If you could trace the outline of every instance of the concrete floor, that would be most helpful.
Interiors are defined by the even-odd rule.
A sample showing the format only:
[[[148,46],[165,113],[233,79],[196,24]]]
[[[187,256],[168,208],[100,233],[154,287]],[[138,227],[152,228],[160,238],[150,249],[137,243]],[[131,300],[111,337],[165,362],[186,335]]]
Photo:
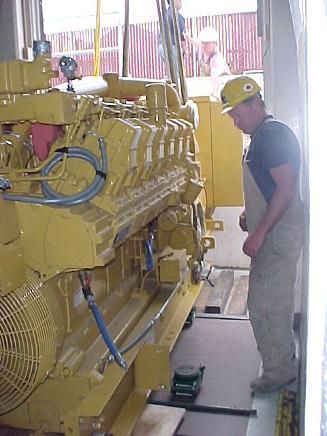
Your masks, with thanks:
[[[198,368],[200,364],[205,366],[204,376],[200,391],[195,398],[188,398],[187,401],[197,406],[213,406],[221,409],[215,413],[207,413],[186,410],[183,421],[174,435],[179,436],[245,436],[247,431],[249,414],[253,413],[252,408],[253,399],[250,393],[249,382],[258,376],[260,361],[249,320],[243,319],[227,319],[222,317],[212,316],[207,318],[196,318],[192,326],[183,330],[176,344],[171,356],[171,366],[173,370],[183,365],[192,365]],[[158,400],[168,406],[171,401],[186,402],[186,398],[182,396],[174,396],[168,392],[153,392],[150,400]]]
[[[268,394],[254,395],[250,408],[257,410],[257,416],[249,416],[246,432],[237,434],[226,433],[226,436],[274,436],[275,432],[276,417],[277,411],[278,398],[281,391],[276,391]],[[234,284],[223,312],[223,316],[247,316],[246,300],[247,294],[246,283],[246,279],[248,275],[248,271],[244,270],[234,270]],[[205,305],[205,300],[210,292],[210,286],[206,283],[198,300],[198,307],[202,312]],[[215,285],[219,279],[219,275],[221,271],[218,269],[213,271],[211,278]],[[293,391],[297,392],[297,381],[286,387]],[[235,359],[241,359],[236,350]],[[220,431],[218,436],[225,436]],[[260,374],[261,368],[257,373]],[[241,280],[242,283],[240,287]]]
[[[171,358],[172,369],[182,364],[206,365],[204,380],[199,393],[196,399],[195,404],[229,407],[252,410],[256,410],[256,416],[249,415],[201,413],[187,411],[181,424],[174,436],[274,436],[278,398],[279,392],[250,396],[249,382],[260,374],[260,360],[256,347],[251,327],[247,318],[246,301],[246,296],[243,291],[245,271],[235,271],[234,285],[230,297],[226,299],[224,313],[216,315],[203,313],[206,298],[210,291],[211,285],[206,283],[198,300],[198,304],[201,311],[190,328],[184,329],[173,351]],[[12,433],[0,428],[0,436],[20,436],[16,429]],[[220,270],[214,271],[211,278],[214,283],[219,279]],[[169,400],[171,394],[158,393],[163,400]],[[287,388],[296,391],[298,385],[294,383]],[[239,308],[239,314],[235,313],[235,308]],[[243,286],[238,286],[243,279]]]
[[[257,410],[257,417],[250,417],[248,423],[247,431],[245,436],[275,436],[275,428],[277,411],[278,397],[281,390],[274,392],[255,396],[253,399],[252,408]],[[297,381],[287,386],[287,389],[297,392]]]

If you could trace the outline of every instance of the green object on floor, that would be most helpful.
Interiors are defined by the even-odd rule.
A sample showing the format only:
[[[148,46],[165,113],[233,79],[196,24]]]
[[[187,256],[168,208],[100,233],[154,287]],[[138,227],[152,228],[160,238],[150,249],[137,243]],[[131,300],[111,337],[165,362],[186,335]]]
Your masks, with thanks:
[[[284,390],[280,392],[278,399],[277,414],[275,432],[275,436],[298,436],[299,432],[298,427],[298,404],[297,393],[288,389],[284,389]]]
[[[174,371],[173,379],[171,385],[171,392],[178,396],[193,396],[197,395],[201,385],[203,379],[203,375],[205,367],[201,365],[197,368],[191,365],[182,365]]]

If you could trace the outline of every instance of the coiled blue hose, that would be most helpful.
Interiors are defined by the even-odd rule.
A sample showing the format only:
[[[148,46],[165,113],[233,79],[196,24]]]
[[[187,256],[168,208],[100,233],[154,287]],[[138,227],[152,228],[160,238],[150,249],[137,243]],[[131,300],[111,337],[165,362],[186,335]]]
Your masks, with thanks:
[[[52,206],[64,206],[66,207],[75,206],[90,200],[98,194],[103,188],[108,170],[108,159],[106,151],[106,146],[105,142],[102,138],[98,138],[101,153],[102,165],[101,165],[99,160],[93,153],[86,149],[79,147],[68,147],[65,152],[59,151],[55,154],[45,167],[40,172],[40,176],[47,176],[52,169],[62,160],[66,152],[68,158],[76,158],[84,160],[90,163],[94,168],[96,174],[91,184],[83,191],[73,195],[67,196],[57,192],[50,187],[48,181],[42,181],[41,184],[42,191],[45,198],[15,194],[4,193],[3,199],[7,200]]]

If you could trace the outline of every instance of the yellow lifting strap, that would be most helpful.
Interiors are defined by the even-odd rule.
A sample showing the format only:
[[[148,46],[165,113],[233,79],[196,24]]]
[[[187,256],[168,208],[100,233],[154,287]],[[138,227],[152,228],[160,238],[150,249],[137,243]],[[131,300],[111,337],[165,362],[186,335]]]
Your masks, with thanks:
[[[94,75],[99,77],[100,73],[100,59],[101,37],[101,21],[101,0],[97,0],[96,22],[96,25],[94,39]]]

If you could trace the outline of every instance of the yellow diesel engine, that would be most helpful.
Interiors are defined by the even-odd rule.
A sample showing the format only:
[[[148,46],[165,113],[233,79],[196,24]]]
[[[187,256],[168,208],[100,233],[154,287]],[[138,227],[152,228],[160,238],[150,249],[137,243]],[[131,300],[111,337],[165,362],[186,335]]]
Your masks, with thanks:
[[[0,421],[2,425],[35,430],[40,433],[55,432],[71,435],[86,435],[111,432],[116,436],[130,434],[146,402],[151,389],[170,389],[169,354],[200,290],[199,275],[205,250],[213,246],[212,238],[205,235],[202,207],[197,198],[203,186],[196,154],[192,106],[181,105],[175,90],[169,84],[122,80],[114,75],[103,76],[105,85],[97,97],[50,89],[49,80],[54,75],[48,55],[41,55],[32,62],[11,61],[0,64],[0,344]],[[133,102],[125,98],[142,94],[147,97]]]

